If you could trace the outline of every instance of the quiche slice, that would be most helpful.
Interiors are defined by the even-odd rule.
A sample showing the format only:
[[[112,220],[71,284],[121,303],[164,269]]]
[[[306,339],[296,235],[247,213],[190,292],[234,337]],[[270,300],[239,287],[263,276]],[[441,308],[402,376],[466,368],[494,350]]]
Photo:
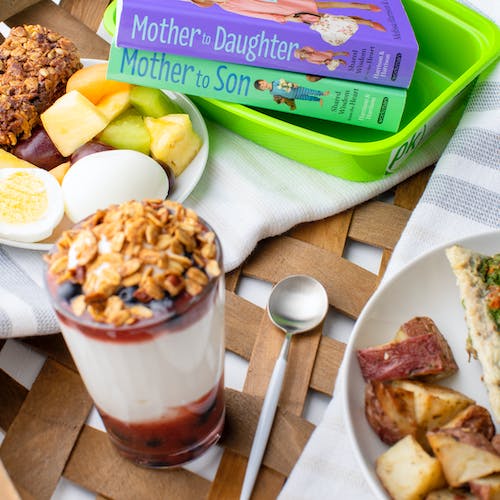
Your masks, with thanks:
[[[465,313],[468,335],[466,347],[468,352],[481,363],[483,374],[483,381],[487,389],[492,411],[497,421],[500,421],[500,275],[500,253],[492,256],[484,255],[458,245],[455,245],[446,249],[446,254],[456,278]]]

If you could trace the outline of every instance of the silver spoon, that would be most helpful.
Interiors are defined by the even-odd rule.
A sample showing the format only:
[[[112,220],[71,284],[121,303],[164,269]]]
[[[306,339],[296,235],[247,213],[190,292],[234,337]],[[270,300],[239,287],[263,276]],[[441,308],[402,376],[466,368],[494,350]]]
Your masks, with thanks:
[[[311,330],[319,324],[325,316],[328,309],[328,298],[324,287],[312,277],[304,275],[292,275],[277,283],[273,288],[268,301],[267,310],[271,321],[278,327],[286,333],[285,339],[279,356],[274,367],[262,407],[249,458],[241,493],[240,500],[248,500],[252,492],[266,446],[276,411],[287,364],[289,348],[293,335]]]

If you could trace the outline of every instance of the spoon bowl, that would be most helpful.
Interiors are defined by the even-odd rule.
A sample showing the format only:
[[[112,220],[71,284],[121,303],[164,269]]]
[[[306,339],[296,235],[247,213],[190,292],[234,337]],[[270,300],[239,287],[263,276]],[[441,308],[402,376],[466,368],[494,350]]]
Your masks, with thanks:
[[[308,331],[319,325],[324,318],[328,309],[328,298],[324,287],[315,279],[306,275],[292,275],[277,283],[272,290],[268,302],[267,309],[269,317],[275,325],[286,333],[285,340],[271,376],[259,419],[250,454],[240,497],[240,500],[246,500],[250,498],[267,443],[277,407],[288,359],[288,354],[292,336],[296,334]]]
[[[311,277],[306,275],[292,275],[277,283],[273,288],[269,299],[267,308],[270,319],[275,325],[284,331],[294,334],[311,330],[321,322],[325,315],[328,307],[328,298],[325,289],[318,281]]]

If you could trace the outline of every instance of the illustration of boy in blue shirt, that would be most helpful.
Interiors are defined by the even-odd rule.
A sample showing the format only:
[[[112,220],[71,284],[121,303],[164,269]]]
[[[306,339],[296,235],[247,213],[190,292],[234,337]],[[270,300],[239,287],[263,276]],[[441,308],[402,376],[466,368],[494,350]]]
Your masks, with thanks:
[[[318,101],[322,107],[323,101],[320,97],[329,95],[330,91],[323,91],[301,86],[296,83],[290,82],[283,79],[276,80],[269,82],[263,79],[259,79],[254,82],[254,87],[259,90],[267,90],[276,98],[281,98],[289,100],[297,100]]]

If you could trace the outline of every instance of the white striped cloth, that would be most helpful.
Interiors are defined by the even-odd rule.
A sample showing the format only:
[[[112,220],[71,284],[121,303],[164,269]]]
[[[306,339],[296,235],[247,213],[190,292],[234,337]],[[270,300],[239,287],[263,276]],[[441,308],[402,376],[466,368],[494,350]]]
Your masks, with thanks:
[[[263,148],[216,124],[209,122],[210,157],[204,174],[193,192],[184,203],[194,209],[213,226],[222,243],[225,271],[233,270],[251,253],[259,240],[285,232],[298,223],[321,219],[373,198],[436,161],[450,138],[446,132],[440,133],[430,139],[423,148],[413,154],[408,165],[398,172],[380,181],[369,183],[354,183],[337,178],[303,165]],[[42,252],[0,245],[0,338],[17,337],[55,333],[59,331],[56,320],[44,291],[42,275],[43,269]]]
[[[261,147],[214,123],[208,123],[210,139],[210,157],[205,171],[198,185],[185,202],[211,224],[222,242],[225,270],[229,271],[241,264],[261,239],[281,234],[298,223],[322,219],[370,199],[437,161],[450,138],[447,129],[439,132],[409,158],[408,164],[398,172],[382,180],[369,183],[356,183],[337,178],[298,163]],[[44,291],[42,277],[43,265],[41,252],[0,245],[0,338],[50,334],[60,331]]]
[[[421,254],[443,244],[472,235],[500,228],[500,63],[489,75],[485,75],[476,85],[458,127],[440,159],[417,206],[414,210],[406,227],[393,253],[384,277],[384,281]],[[371,499],[373,495],[363,478],[357,465],[346,434],[341,405],[342,397],[340,393],[342,369],[336,383],[337,388],[321,422],[317,427],[289,478],[279,500],[303,500],[323,498],[341,498],[345,500]],[[477,5],[500,25],[500,4],[484,0]]]

